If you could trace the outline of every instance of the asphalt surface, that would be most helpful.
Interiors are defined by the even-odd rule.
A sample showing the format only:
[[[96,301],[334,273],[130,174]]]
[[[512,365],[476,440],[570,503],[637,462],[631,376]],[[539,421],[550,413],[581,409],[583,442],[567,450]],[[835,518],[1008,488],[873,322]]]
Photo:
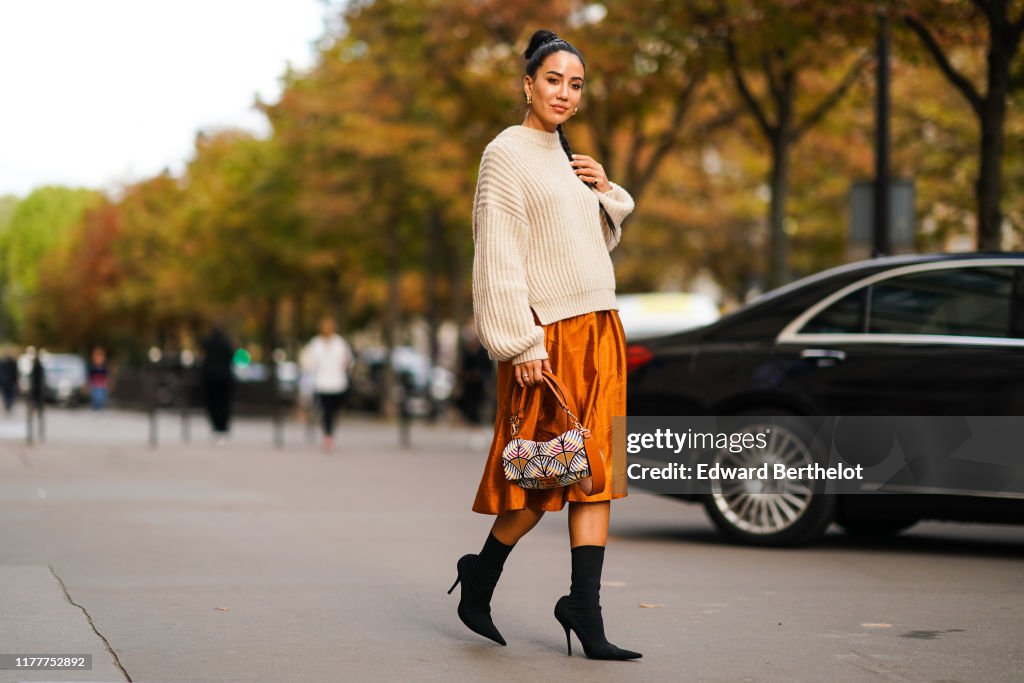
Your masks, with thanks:
[[[552,615],[553,602],[569,588],[569,555],[564,513],[552,513],[512,552],[493,601],[494,620],[510,645],[499,647],[466,630],[455,615],[458,593],[446,595],[460,554],[479,551],[492,519],[470,511],[489,431],[449,425],[412,427],[412,448],[400,449],[395,425],[344,416],[336,453],[326,455],[308,442],[303,427],[289,422],[283,449],[274,448],[268,422],[239,421],[228,444],[217,447],[198,418],[191,425],[191,443],[183,443],[180,417],[161,417],[158,448],[149,447],[147,419],[127,413],[50,412],[46,444],[24,446],[23,416],[0,418],[0,654],[92,654],[91,671],[0,671],[0,681],[702,681],[1020,681],[1024,676],[1024,531],[1019,527],[923,523],[893,540],[857,542],[835,529],[812,548],[764,551],[720,542],[699,508],[639,492],[615,504],[601,596],[610,640],[645,654],[638,662],[599,662],[565,654],[564,635]]]

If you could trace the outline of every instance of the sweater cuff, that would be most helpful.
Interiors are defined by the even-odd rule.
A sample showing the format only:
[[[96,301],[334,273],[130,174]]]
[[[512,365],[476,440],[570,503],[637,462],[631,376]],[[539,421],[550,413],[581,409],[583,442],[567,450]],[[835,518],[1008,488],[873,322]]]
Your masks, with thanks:
[[[613,182],[609,181],[613,188],[605,192],[597,191],[597,196],[599,200],[613,220],[617,229],[621,229],[622,221],[631,214],[635,207],[634,200],[625,189]]]
[[[543,339],[539,343],[534,345],[512,358],[512,363],[517,364],[537,360],[544,360],[548,358]]]

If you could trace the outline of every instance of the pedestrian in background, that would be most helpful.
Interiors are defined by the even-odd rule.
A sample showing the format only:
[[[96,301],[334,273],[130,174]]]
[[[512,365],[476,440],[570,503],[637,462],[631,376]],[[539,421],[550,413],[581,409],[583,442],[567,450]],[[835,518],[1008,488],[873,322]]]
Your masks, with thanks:
[[[344,398],[349,386],[348,372],[355,360],[349,344],[337,333],[334,319],[326,315],[320,322],[320,333],[311,340],[301,352],[300,363],[303,369],[312,375],[315,395],[321,410],[324,452],[331,452],[334,447],[334,428],[337,415],[344,402]]]
[[[91,406],[94,411],[101,411],[105,408],[109,395],[109,369],[105,350],[101,347],[95,347],[92,351],[90,362],[88,366],[88,378]]]
[[[224,445],[229,430],[234,386],[233,364],[234,346],[220,325],[215,325],[208,336],[202,340],[201,347],[203,354],[201,375],[207,411],[217,445]]]
[[[0,360],[0,394],[2,397],[5,413],[9,415],[12,411],[17,388],[18,374],[17,362],[9,348],[4,351],[4,355]]]
[[[466,329],[461,341],[459,352],[459,379],[460,393],[456,405],[467,421],[475,425],[480,425],[493,416],[492,411],[484,409],[487,402],[489,386],[493,378],[494,364],[487,351],[481,343],[475,329],[475,324],[470,323]]]
[[[32,357],[31,368],[29,375],[29,392],[28,399],[30,410],[34,410],[38,412],[42,411],[45,399],[46,371],[41,357],[47,353],[44,349],[39,349]]]
[[[545,511],[559,511],[567,504],[572,571],[570,593],[557,601],[554,612],[571,648],[570,630],[576,633],[588,658],[616,660],[636,659],[642,654],[617,647],[606,640],[599,596],[612,499],[626,496],[625,454],[612,451],[612,417],[625,415],[626,371],[625,337],[616,309],[614,270],[609,253],[619,243],[622,221],[635,205],[627,191],[609,181],[602,166],[591,157],[572,153],[562,126],[578,112],[587,72],[579,50],[549,31],[535,32],[527,50],[523,90],[527,106],[523,124],[505,129],[486,148],[481,159],[473,213],[474,260],[472,285],[474,313],[481,342],[498,362],[498,410],[493,440],[472,510],[497,516],[481,552],[459,558],[455,585],[462,584],[458,615],[471,630],[504,645],[505,641],[491,619],[490,601],[506,559],[515,544],[538,523]],[[579,420],[591,433],[586,445],[592,472],[603,467],[607,486],[594,492],[589,479],[562,488],[527,490],[509,481],[503,472],[502,452],[513,436],[510,421],[513,386],[542,386],[544,371],[555,373],[580,410]],[[539,389],[528,392],[521,427],[533,438],[551,428],[556,416],[541,409],[547,395]]]

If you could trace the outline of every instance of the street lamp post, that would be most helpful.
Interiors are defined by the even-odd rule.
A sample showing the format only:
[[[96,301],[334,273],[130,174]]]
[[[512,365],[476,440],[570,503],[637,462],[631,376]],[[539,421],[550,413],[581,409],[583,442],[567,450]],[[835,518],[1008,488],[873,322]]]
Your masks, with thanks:
[[[872,256],[878,256],[891,253],[890,224],[890,128],[889,124],[890,96],[889,21],[885,7],[880,5],[877,11],[878,27],[877,44],[876,95],[876,132],[875,159],[876,169],[874,186],[873,217],[873,239]]]

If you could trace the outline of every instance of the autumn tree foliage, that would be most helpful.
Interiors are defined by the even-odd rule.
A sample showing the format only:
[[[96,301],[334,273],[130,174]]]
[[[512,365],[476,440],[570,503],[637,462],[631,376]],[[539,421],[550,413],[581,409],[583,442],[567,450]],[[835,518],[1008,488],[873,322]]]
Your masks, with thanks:
[[[852,19],[848,11],[827,3],[787,0],[721,0],[718,4],[722,38],[730,79],[768,147],[770,162],[769,184],[767,285],[772,288],[791,280],[788,233],[786,224],[792,148],[839,105],[862,71],[870,55],[862,46],[865,33],[860,22]],[[820,74],[838,71],[838,75],[822,88]]]
[[[40,287],[54,274],[40,266],[50,250],[61,248],[69,232],[87,210],[100,199],[99,193],[88,189],[56,186],[45,186],[35,190],[14,206],[4,231],[3,270],[5,281],[0,290],[4,297],[3,303],[16,326],[28,325],[29,311],[44,302],[40,302]]]
[[[1016,95],[1024,90],[1024,56],[1020,47],[1024,32],[1024,0],[976,0],[944,1],[896,0],[893,9],[920,42],[922,48],[946,79],[967,102],[975,116],[979,133],[978,168],[975,189],[978,250],[1000,250],[1003,245],[1003,190],[1008,118]],[[985,64],[983,68],[964,69],[963,61]],[[966,60],[960,59],[965,51],[968,55]]]
[[[471,207],[480,153],[500,129],[523,121],[522,53],[533,30],[551,28],[581,48],[588,66],[581,112],[565,126],[574,150],[594,156],[638,201],[614,257],[620,292],[717,286],[723,303],[736,304],[755,292],[846,260],[850,185],[872,173],[874,11],[882,7],[893,17],[893,174],[916,180],[921,249],[943,249],[970,235],[977,215],[977,244],[987,247],[1024,245],[1024,122],[1018,35],[1023,0],[893,0],[887,3],[827,3],[810,0],[608,0],[600,4],[575,0],[354,0],[339,6],[339,19],[320,42],[314,67],[284,74],[281,99],[257,104],[271,123],[268,137],[230,129],[197,133],[193,155],[182,174],[161,174],[101,196],[49,190],[17,202],[0,238],[0,291],[18,338],[76,349],[95,343],[129,347],[189,345],[213,319],[225,320],[262,353],[281,345],[294,350],[322,313],[332,312],[347,330],[369,330],[381,344],[403,344],[410,320],[424,320],[432,334],[444,320],[466,321],[470,310]]]

